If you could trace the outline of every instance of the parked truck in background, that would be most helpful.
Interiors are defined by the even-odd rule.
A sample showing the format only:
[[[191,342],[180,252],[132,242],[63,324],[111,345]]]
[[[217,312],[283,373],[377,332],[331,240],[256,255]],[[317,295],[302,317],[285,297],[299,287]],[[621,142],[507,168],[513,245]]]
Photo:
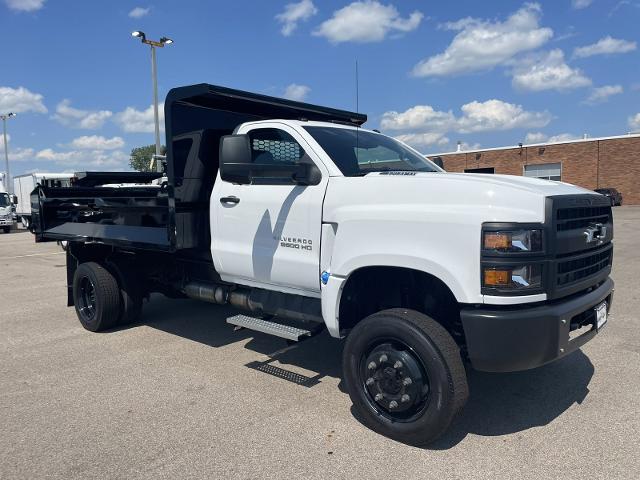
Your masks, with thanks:
[[[613,228],[610,202],[606,197],[568,184],[520,177],[447,173],[401,142],[363,127],[364,115],[203,84],[172,89],[166,98],[167,181],[153,186],[160,173],[94,172],[77,173],[70,187],[39,186],[32,196],[35,241],[67,240],[67,299],[85,328],[94,332],[137,320],[144,300],[151,292],[235,306],[247,312],[227,318],[227,323],[297,341],[324,331],[344,340],[343,380],[359,418],[375,431],[409,444],[424,445],[441,436],[469,397],[465,366],[495,373],[535,368],[573,352],[595,336],[605,324],[613,293],[611,273]],[[128,188],[109,187],[119,183],[138,184]]]
[[[0,172],[0,229],[5,233],[9,233],[14,223],[14,219],[13,208],[14,200],[5,187],[5,174]]]
[[[22,223],[25,228],[29,228],[31,223],[31,193],[38,184],[44,184],[51,187],[69,187],[71,178],[75,175],[68,173],[30,173],[13,177],[13,192],[17,199],[15,212],[17,221]]]

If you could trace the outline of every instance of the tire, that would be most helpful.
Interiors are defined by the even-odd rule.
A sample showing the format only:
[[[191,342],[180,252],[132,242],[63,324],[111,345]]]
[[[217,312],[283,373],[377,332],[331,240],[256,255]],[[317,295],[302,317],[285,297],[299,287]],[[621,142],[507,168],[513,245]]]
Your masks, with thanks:
[[[30,225],[30,218],[23,216],[21,218],[21,222],[23,226],[25,229],[29,229]]]
[[[417,446],[424,446],[434,441],[446,431],[454,418],[464,406],[468,397],[468,388],[466,374],[457,344],[445,329],[433,319],[416,311],[396,308],[379,312],[368,317],[357,324],[347,338],[343,354],[343,369],[345,385],[353,403],[356,415],[366,426],[381,434],[406,444]]]
[[[10,233],[11,229],[11,227],[9,226],[3,226],[2,228],[4,233],[6,234]]]
[[[76,312],[82,326],[89,331],[95,332],[108,329],[116,325],[119,319],[122,304],[119,287],[116,279],[109,271],[99,264],[94,262],[87,262],[79,265],[74,275],[73,284],[73,296]]]

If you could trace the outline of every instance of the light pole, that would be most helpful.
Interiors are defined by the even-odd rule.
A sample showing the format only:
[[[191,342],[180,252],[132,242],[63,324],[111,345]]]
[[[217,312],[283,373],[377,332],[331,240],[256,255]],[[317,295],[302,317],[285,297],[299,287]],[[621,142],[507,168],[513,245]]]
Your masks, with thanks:
[[[9,165],[8,149],[7,134],[6,123],[7,119],[17,116],[15,112],[10,112],[9,113],[0,115],[3,122],[3,137],[4,141],[5,161],[6,176],[5,177],[7,183],[6,187],[7,191],[11,194],[13,193],[13,186],[11,181]]]
[[[148,40],[144,32],[140,31],[134,31],[131,35],[136,38],[140,38],[142,43],[150,46],[151,52],[152,75],[153,93],[153,102],[155,126],[155,149],[157,157],[161,156],[160,130],[159,121],[158,103],[157,82],[156,47],[162,48],[166,45],[172,44],[174,41],[166,37],[161,37],[159,41]]]

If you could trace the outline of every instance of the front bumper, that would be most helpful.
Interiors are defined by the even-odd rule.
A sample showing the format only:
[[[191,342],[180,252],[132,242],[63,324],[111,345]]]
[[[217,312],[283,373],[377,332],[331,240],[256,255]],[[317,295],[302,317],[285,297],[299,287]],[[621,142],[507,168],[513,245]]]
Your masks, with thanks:
[[[13,220],[12,216],[7,216],[9,217],[0,217],[0,226],[12,226],[13,224]]]
[[[606,299],[609,310],[612,301],[614,285],[612,278],[607,278],[599,287],[585,294],[574,296],[568,299],[532,307],[515,306],[491,309],[469,307],[461,310],[461,316],[469,358],[474,368],[478,370],[494,372],[503,372],[524,370],[534,368],[562,357],[579,348],[596,335],[595,315],[586,317],[588,322],[593,317],[591,329],[583,328],[579,336],[570,335],[570,326],[574,318],[585,318],[584,314]]]

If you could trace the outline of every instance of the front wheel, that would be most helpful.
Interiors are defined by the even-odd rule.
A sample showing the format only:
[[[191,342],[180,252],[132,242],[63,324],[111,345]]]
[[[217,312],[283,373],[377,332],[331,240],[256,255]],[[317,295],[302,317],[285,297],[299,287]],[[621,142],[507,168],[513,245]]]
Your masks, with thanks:
[[[8,234],[9,232],[10,234],[11,227],[9,226],[3,226],[2,228],[4,233]]]
[[[343,355],[344,380],[358,417],[368,427],[386,436],[407,444],[421,446],[431,443],[445,432],[468,398],[468,385],[458,346],[446,330],[427,315],[407,309],[390,309],[373,314],[356,325],[347,338]]]

